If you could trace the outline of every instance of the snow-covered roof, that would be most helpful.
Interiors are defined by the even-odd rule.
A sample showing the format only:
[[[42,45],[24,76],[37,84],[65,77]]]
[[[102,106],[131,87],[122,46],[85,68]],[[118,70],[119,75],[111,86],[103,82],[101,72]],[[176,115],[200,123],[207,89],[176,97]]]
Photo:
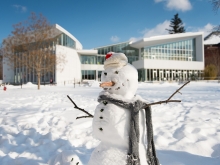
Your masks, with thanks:
[[[204,45],[212,45],[219,44],[220,42],[220,33],[218,30],[217,32],[213,32],[209,34],[209,35],[204,38]]]

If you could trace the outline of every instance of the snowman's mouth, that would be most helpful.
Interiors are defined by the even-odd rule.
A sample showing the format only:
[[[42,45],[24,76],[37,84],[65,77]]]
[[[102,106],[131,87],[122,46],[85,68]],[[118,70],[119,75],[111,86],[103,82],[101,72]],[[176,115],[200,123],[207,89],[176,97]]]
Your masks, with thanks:
[[[111,87],[115,85],[116,84],[112,81],[110,82],[106,82],[100,83],[100,87],[104,88],[107,87]]]

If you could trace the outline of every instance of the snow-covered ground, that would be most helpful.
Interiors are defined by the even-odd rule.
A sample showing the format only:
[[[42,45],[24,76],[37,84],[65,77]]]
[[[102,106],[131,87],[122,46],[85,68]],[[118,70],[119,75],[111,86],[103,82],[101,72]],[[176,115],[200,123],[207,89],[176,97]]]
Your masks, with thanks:
[[[98,83],[94,83],[91,87],[83,86],[79,87],[77,84],[75,89],[73,85],[61,86],[41,86],[41,90],[37,90],[36,85],[23,85],[23,89],[19,86],[7,86],[7,91],[3,91],[3,87],[0,87],[0,165],[44,165],[61,160],[71,163],[74,154],[78,155],[84,165],[86,165],[94,148],[100,143],[92,137],[92,118],[82,119],[74,119],[78,116],[84,115],[81,111],[74,109],[73,105],[67,97],[68,94],[79,107],[84,109],[93,114],[97,103],[97,96],[101,90],[98,86]],[[181,90],[181,94],[176,94],[172,99],[178,99],[182,101],[181,103],[171,103],[152,106],[152,110],[155,142],[158,157],[162,165],[220,165],[220,84],[216,83],[196,82],[192,82]],[[176,83],[153,84],[147,83],[140,83],[137,94],[150,102],[165,100],[181,86]]]

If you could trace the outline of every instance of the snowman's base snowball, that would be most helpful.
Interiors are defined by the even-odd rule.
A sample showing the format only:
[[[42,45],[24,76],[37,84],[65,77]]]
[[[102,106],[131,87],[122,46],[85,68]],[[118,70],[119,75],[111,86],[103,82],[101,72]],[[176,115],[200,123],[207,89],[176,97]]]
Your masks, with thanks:
[[[122,149],[117,148],[109,146],[110,145],[106,145],[102,143],[97,147],[96,147],[92,154],[90,159],[88,165],[126,165],[127,155],[127,151]]]
[[[72,151],[70,150],[66,150],[68,151],[64,151],[58,154],[52,158],[50,159],[49,164],[50,165],[83,165],[80,160],[78,156]]]

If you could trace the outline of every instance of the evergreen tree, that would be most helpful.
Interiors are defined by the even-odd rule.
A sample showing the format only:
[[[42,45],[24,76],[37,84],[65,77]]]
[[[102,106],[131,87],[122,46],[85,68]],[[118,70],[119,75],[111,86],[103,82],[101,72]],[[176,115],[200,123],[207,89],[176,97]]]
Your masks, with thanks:
[[[178,13],[173,16],[175,17],[171,19],[169,27],[172,29],[165,29],[169,31],[169,34],[182,33],[186,32],[185,31],[182,20],[178,17]]]

